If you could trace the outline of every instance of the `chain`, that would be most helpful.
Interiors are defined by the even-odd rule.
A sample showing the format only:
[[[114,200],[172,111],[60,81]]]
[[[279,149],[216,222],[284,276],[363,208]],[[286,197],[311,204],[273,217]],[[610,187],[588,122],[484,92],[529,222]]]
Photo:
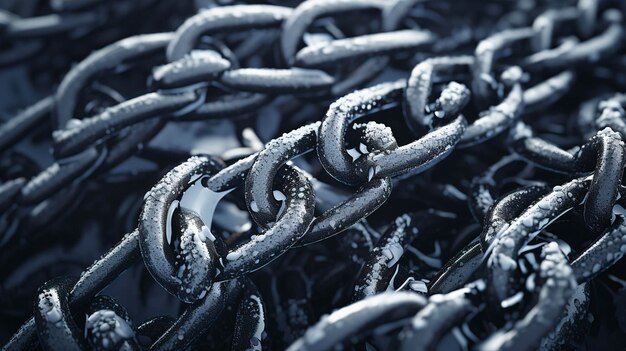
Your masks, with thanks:
[[[328,350],[339,348],[366,350],[455,348],[462,349],[567,349],[594,339],[589,314],[601,320],[624,296],[605,303],[590,291],[617,277],[626,247],[626,190],[621,182],[626,159],[626,95],[615,93],[623,85],[619,77],[603,74],[623,62],[624,6],[612,1],[436,2],[413,0],[313,0],[249,5],[243,1],[194,1],[175,10],[186,18],[172,26],[158,23],[152,15],[175,8],[150,1],[53,0],[43,6],[34,0],[0,13],[0,68],[39,70],[36,55],[47,52],[64,62],[64,72],[40,100],[0,124],[0,229],[2,306],[21,294],[12,282],[25,279],[19,269],[38,256],[33,243],[48,245],[71,240],[48,235],[57,228],[71,228],[75,218],[112,188],[130,189],[116,205],[129,219],[129,233],[77,277],[48,277],[37,291],[31,316],[7,341],[3,349],[107,350],[248,349]],[[181,307],[175,317],[163,314],[136,325],[129,309],[102,291],[139,266]],[[221,154],[186,150],[181,153],[155,148],[153,141],[173,126],[198,126],[218,120],[244,129],[240,145]],[[72,66],[72,55],[44,48],[62,38],[63,46],[97,47]],[[35,154],[25,146],[42,142],[52,147],[52,161],[38,168]],[[137,158],[157,165],[143,177],[135,170],[115,178]],[[115,20],[137,20],[137,27],[116,31]],[[274,114],[284,118],[273,132],[265,132]],[[615,338],[605,342],[617,347],[626,330],[621,324]],[[155,184],[141,199],[136,190],[144,184]],[[138,286],[141,303],[149,298],[146,288]]]

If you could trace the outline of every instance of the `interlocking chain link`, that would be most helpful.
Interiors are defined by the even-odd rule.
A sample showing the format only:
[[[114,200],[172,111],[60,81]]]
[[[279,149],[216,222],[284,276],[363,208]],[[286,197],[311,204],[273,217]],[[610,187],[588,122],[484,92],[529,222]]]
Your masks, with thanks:
[[[132,36],[105,35],[111,21],[142,12],[148,24],[153,1],[52,0],[31,18],[0,11],[0,36],[7,42],[0,51],[0,67],[11,68],[43,51],[47,39],[65,36],[68,43],[94,36],[107,42],[67,70],[47,96],[0,125],[0,152],[17,170],[2,170],[0,192],[2,264],[19,264],[30,258],[29,246],[76,209],[68,207],[94,187],[112,186],[103,180],[136,157],[156,160],[155,185],[146,193],[126,235],[78,277],[59,277],[46,281],[35,295],[33,314],[8,341],[3,350],[49,349],[168,350],[203,348],[317,350],[342,348],[365,350],[458,348],[479,350],[572,348],[570,336],[587,334],[592,286],[613,273],[626,250],[625,198],[622,176],[626,160],[626,95],[613,92],[624,85],[615,77],[602,77],[602,69],[623,63],[624,5],[614,1],[427,2],[416,0],[314,0],[249,5],[244,1],[199,1],[184,5],[195,10],[175,28],[152,23],[150,32],[127,30]],[[149,143],[170,126],[224,119],[257,128],[244,130],[242,147],[213,155],[187,150],[183,156],[156,151]],[[177,316],[157,316],[138,324],[117,300],[100,292],[139,263],[182,306]],[[51,126],[52,161],[45,168],[28,172],[31,155],[19,148],[42,125]],[[271,110],[284,117],[281,135],[258,140]],[[592,81],[607,92],[592,93]],[[237,228],[234,212],[246,218]]]

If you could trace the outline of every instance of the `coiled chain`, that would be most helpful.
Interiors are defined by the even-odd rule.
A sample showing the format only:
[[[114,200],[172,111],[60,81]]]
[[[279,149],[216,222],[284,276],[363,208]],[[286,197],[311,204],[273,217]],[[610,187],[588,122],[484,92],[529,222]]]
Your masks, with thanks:
[[[52,228],[72,227],[72,214],[106,196],[106,189],[126,187],[124,204],[116,204],[130,232],[77,277],[62,276],[48,280],[37,290],[32,316],[7,341],[3,349],[179,350],[187,348],[321,350],[340,348],[367,350],[414,350],[457,349],[495,350],[570,349],[590,332],[594,287],[609,279],[626,285],[615,273],[626,248],[626,190],[621,182],[626,159],[626,96],[615,92],[626,84],[616,71],[623,67],[624,5],[618,1],[583,0],[575,1],[461,2],[406,0],[313,0],[249,5],[243,1],[197,1],[177,6],[150,1],[52,0],[44,6],[33,0],[33,17],[0,11],[0,66],[7,70],[40,65],[37,54],[65,57],[64,70],[45,97],[1,124],[0,246],[3,306],[21,294],[13,282],[25,278],[18,268],[35,259],[31,245],[69,240],[48,235]],[[176,317],[161,315],[136,324],[120,302],[102,291],[140,263],[181,308]],[[213,120],[242,128],[242,144],[220,153],[154,147],[155,138],[185,138],[167,131],[174,126],[200,128]],[[43,138],[36,128],[45,127],[53,159],[41,170],[24,144]],[[68,46],[92,47],[74,66],[72,55],[45,48],[60,39]],[[151,19],[150,10],[167,18],[186,17],[173,26]],[[143,175],[133,168],[137,159],[157,165]],[[623,343],[626,322],[607,343]],[[146,184],[155,184],[141,199],[135,190]],[[115,31],[115,20],[126,21],[128,29]],[[625,306],[623,293],[612,303]],[[220,144],[219,132],[208,140]],[[150,295],[142,285],[141,300]]]

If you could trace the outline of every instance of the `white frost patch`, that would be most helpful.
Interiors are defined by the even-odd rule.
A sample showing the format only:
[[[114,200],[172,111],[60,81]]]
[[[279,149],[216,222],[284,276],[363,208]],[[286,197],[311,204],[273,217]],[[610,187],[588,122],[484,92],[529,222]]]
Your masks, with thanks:
[[[512,296],[500,302],[502,308],[507,308],[519,303],[522,299],[524,294],[520,291]]]
[[[202,226],[201,231],[199,234],[199,237],[201,241],[205,242],[208,240],[212,241],[213,243],[216,239],[207,226]]]
[[[273,197],[278,201],[285,201],[286,199],[286,198],[285,194],[278,190],[274,190],[273,193]]]
[[[360,158],[362,156],[355,148],[351,148],[346,150],[348,154],[352,157],[353,162]]]
[[[415,280],[409,283],[411,290],[422,293],[426,294],[428,293],[428,289],[426,283],[423,281],[419,280]]]
[[[196,180],[183,194],[180,201],[180,207],[191,211],[199,215],[205,225],[210,228],[217,205],[219,201],[234,189],[221,192],[215,192],[203,186],[200,180],[202,178],[197,178]]]
[[[401,245],[396,241],[392,241],[386,245],[382,250],[382,254],[387,258],[387,267],[391,267],[397,263],[400,259],[404,253],[404,249],[402,245]]]
[[[179,205],[179,201],[178,200],[174,200],[170,205],[167,216],[166,225],[166,235],[167,243],[171,245],[172,237],[172,217],[174,212],[178,206]]]
[[[617,215],[619,215],[623,217],[626,217],[626,209],[620,205],[619,204],[615,204],[613,207],[613,213]]]

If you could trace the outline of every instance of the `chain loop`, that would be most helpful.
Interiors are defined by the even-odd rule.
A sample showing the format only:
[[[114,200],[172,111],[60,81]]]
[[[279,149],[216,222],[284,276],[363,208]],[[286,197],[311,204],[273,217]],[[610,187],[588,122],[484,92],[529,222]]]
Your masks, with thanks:
[[[4,346],[2,350],[104,350],[245,349],[330,350],[340,347],[368,350],[420,350],[457,346],[464,349],[564,349],[608,339],[600,348],[616,347],[626,332],[622,325],[607,327],[618,315],[626,283],[620,270],[626,248],[626,188],[621,184],[626,160],[626,96],[622,77],[614,74],[623,59],[623,6],[595,0],[515,2],[459,3],[406,0],[303,0],[265,2],[206,0],[169,4],[146,0],[31,0],[6,3],[0,11],[0,80],[6,83],[7,102],[0,110],[0,212],[0,310],[11,326],[30,316]],[[82,270],[84,256],[96,256],[98,244],[111,245],[108,233],[129,232],[76,279],[64,275]],[[11,91],[28,95],[34,104],[16,114]],[[118,284],[130,291],[136,283],[141,304],[128,303],[136,295],[119,296]],[[148,271],[128,278],[121,273],[143,267]],[[146,185],[155,184],[141,199]]]

